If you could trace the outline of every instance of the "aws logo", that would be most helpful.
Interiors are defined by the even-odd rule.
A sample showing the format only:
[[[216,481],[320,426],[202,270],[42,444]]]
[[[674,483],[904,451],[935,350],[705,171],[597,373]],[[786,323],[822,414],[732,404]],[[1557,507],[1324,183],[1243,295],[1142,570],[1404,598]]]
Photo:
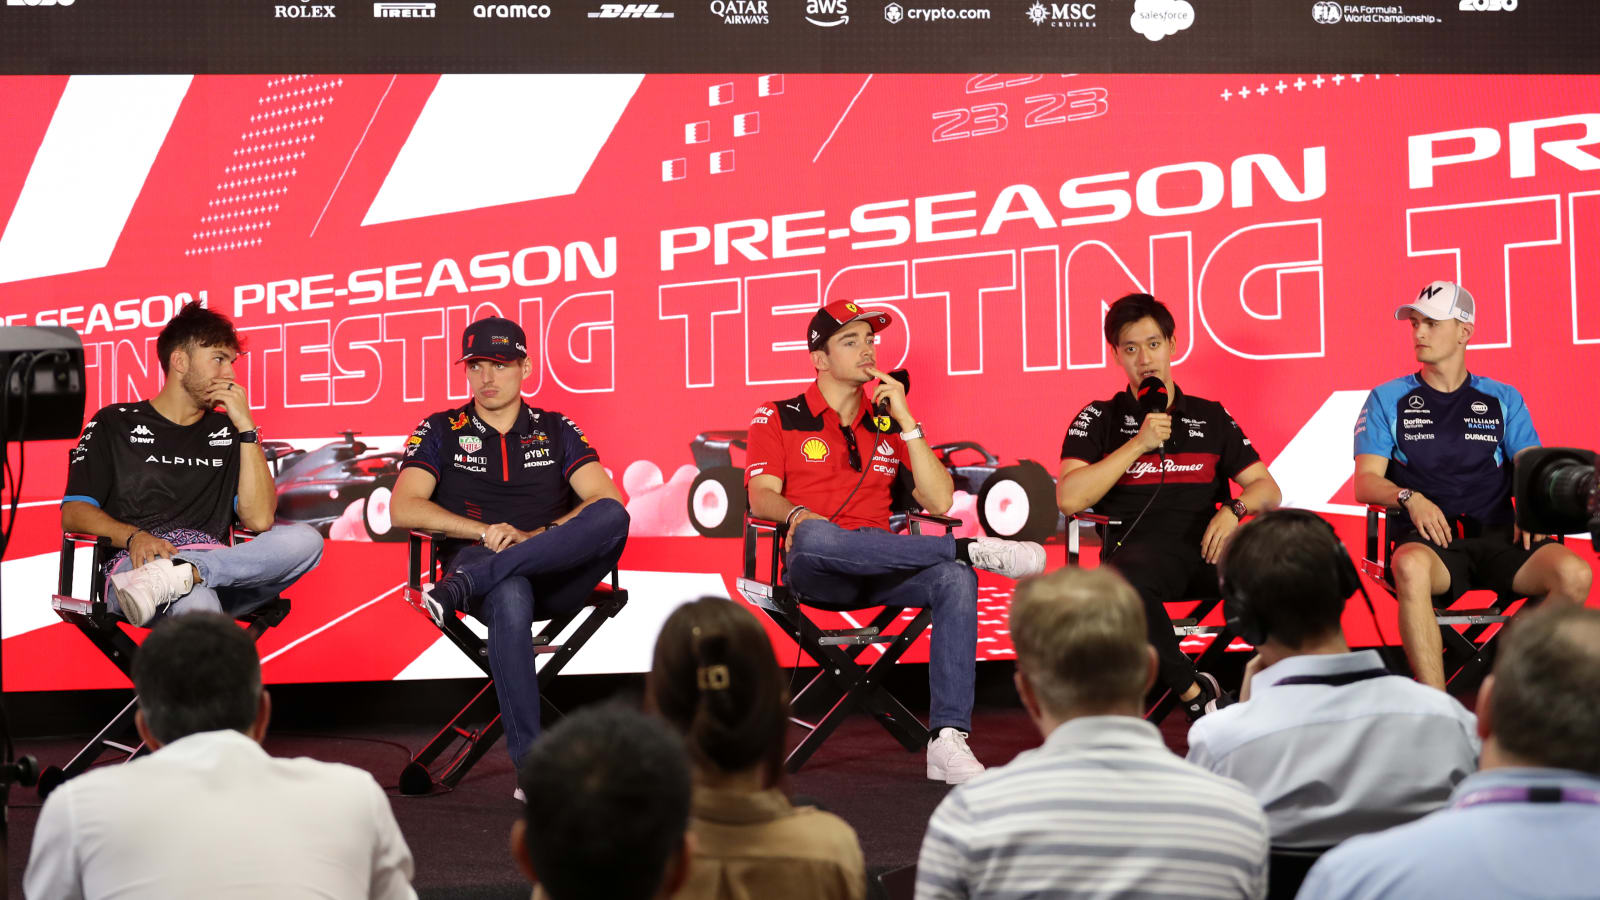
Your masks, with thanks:
[[[811,462],[820,462],[827,459],[830,451],[828,444],[820,438],[813,437],[805,440],[800,447],[800,451],[805,460]]]

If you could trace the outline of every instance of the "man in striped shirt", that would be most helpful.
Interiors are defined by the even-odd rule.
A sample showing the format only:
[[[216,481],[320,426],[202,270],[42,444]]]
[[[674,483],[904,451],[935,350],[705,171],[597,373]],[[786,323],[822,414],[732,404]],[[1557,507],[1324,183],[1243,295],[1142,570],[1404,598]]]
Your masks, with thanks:
[[[1013,602],[1009,623],[1017,655],[1016,684],[1026,709],[1045,738],[1044,745],[955,789],[940,805],[929,824],[918,863],[917,900],[990,896],[1259,898],[1266,894],[1268,830],[1261,808],[1239,783],[1207,772],[1172,755],[1155,727],[1139,717],[1142,698],[1156,677],[1157,657],[1148,643],[1142,602],[1117,573],[1104,569],[1065,569],[1021,583]]]

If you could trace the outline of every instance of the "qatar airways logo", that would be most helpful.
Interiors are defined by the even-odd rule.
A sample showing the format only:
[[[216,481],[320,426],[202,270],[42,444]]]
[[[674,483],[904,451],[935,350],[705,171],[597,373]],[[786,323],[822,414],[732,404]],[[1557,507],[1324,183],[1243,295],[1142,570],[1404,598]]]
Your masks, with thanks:
[[[1168,473],[1183,472],[1201,472],[1204,467],[1203,463],[1185,464],[1180,464],[1171,459],[1167,459],[1161,467],[1147,461],[1142,460],[1138,461],[1127,470],[1127,474],[1137,478],[1156,473],[1163,470]]]

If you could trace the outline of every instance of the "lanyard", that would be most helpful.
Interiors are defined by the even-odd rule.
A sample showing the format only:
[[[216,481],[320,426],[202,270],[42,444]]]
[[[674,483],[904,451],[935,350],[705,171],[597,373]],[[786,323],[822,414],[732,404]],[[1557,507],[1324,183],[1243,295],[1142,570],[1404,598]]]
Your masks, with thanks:
[[[1342,686],[1362,681],[1392,675],[1387,669],[1378,668],[1327,675],[1303,675],[1289,676],[1273,682],[1273,686],[1311,684],[1333,686]]]
[[[1566,802],[1600,806],[1600,791],[1575,788],[1563,788],[1552,785],[1541,785],[1525,788],[1511,787],[1491,788],[1475,791],[1467,795],[1455,804],[1458,809],[1481,805],[1501,803],[1557,803]]]

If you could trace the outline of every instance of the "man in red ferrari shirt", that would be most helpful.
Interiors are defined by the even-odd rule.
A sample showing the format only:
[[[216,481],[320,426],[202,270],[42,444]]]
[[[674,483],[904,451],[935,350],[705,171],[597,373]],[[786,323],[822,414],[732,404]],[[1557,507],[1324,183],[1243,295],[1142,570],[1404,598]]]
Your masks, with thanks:
[[[799,396],[758,407],[749,430],[746,475],[750,510],[756,516],[787,523],[789,544],[785,580],[808,605],[839,610],[881,606],[932,608],[929,678],[931,701],[927,777],[958,785],[984,770],[967,746],[975,678],[977,581],[974,567],[1017,578],[1043,571],[1046,554],[1037,543],[900,534],[889,531],[891,488],[900,480],[923,509],[943,515],[954,497],[952,479],[923,436],[922,426],[908,408],[904,386],[875,367],[875,335],[892,321],[887,313],[842,301],[825,306],[811,318],[807,342],[817,381]],[[873,416],[873,406],[886,401],[888,416]]]

